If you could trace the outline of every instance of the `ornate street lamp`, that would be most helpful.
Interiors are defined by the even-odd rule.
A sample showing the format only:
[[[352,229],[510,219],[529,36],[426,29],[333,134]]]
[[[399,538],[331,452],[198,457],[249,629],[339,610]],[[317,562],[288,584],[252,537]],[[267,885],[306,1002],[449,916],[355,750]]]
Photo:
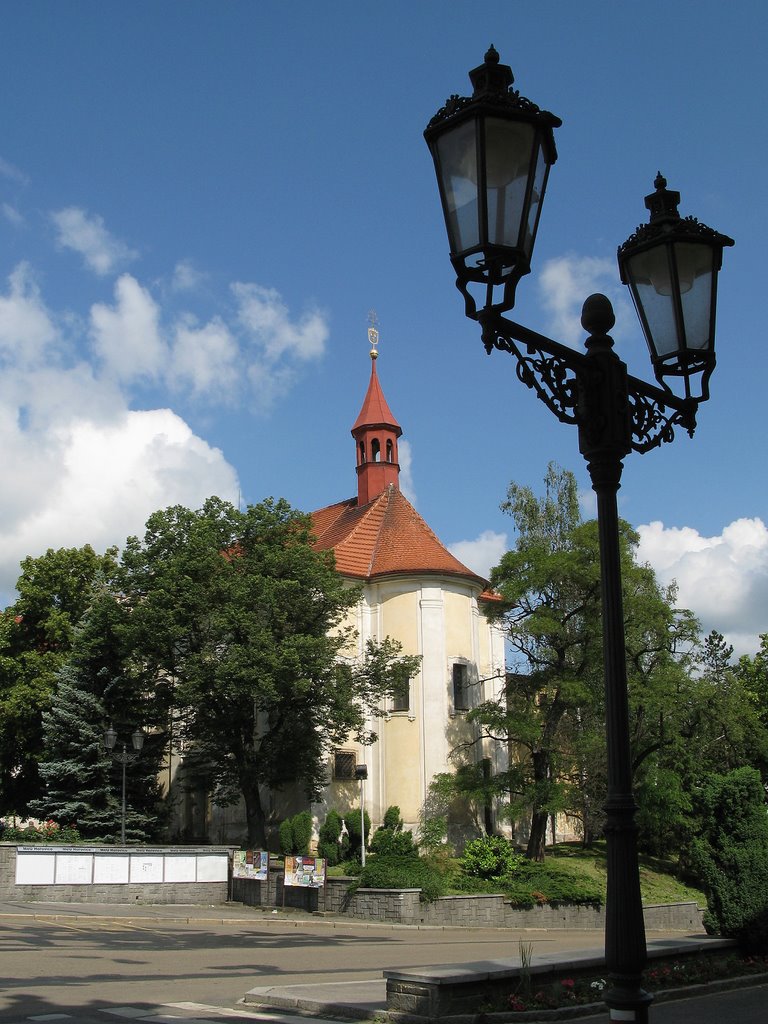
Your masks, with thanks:
[[[715,364],[714,345],[716,282],[724,247],[734,242],[691,218],[682,219],[677,212],[679,193],[669,192],[659,174],[655,192],[645,200],[652,218],[618,249],[621,279],[630,286],[661,388],[629,375],[609,336],[615,320],[611,302],[602,294],[587,297],[580,320],[588,335],[584,354],[513,322],[501,315],[513,308],[517,281],[528,273],[549,169],[556,158],[553,131],[561,122],[512,90],[513,75],[492,46],[482,66],[469,73],[474,89],[472,98],[451,97],[423,133],[434,159],[453,264],[468,316],[480,322],[486,351],[499,349],[515,356],[518,376],[562,422],[574,424],[597,498],[601,569],[608,792],[606,804],[607,876],[605,952],[610,984],[604,995],[612,1020],[646,1022],[651,996],[641,988],[646,949],[637,852],[636,804],[633,796],[617,499],[624,459],[632,450],[643,453],[673,439],[679,426],[693,436],[699,403],[709,398],[708,381]],[[682,395],[671,391],[666,378],[678,379]]]
[[[116,732],[111,726],[104,734],[104,744],[106,749],[116,761],[122,765],[121,816],[121,845],[125,846],[126,842],[126,765],[138,758],[143,747],[145,735],[138,727],[132,734],[131,739],[133,750],[128,752],[126,743],[121,744],[122,749],[116,752],[115,748],[118,737]]]
[[[365,819],[365,799],[364,784],[368,777],[368,769],[366,764],[362,763],[355,766],[355,779],[359,781],[360,785],[360,802],[361,824],[361,863],[364,868],[366,864],[366,842]]]

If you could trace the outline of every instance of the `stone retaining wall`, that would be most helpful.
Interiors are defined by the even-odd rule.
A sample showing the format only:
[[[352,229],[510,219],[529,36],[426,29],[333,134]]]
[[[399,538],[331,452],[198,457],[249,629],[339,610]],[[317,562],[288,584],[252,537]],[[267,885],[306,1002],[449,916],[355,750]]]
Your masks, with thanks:
[[[474,894],[443,897],[431,903],[420,903],[420,889],[354,889],[354,878],[328,878],[324,889],[286,888],[283,902],[282,870],[272,870],[268,882],[245,879],[233,879],[232,900],[254,906],[291,907],[312,912],[344,915],[357,920],[433,926],[604,930],[605,924],[605,908],[596,906],[539,906],[529,909],[513,908],[503,895]],[[673,904],[646,906],[643,911],[647,930],[702,932],[702,912],[693,901]]]

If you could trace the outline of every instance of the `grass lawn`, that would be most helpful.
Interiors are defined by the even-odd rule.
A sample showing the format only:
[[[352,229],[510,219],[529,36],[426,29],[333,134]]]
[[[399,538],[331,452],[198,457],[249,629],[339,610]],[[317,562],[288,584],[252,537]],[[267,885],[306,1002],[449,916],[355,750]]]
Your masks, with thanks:
[[[643,902],[647,904],[663,904],[694,901],[700,906],[706,906],[706,896],[702,891],[682,883],[670,873],[672,866],[654,858],[640,856],[640,883]],[[602,841],[585,850],[578,844],[561,844],[548,850],[544,865],[551,864],[560,870],[572,872],[576,875],[586,876],[594,880],[605,895],[606,877],[606,844]]]

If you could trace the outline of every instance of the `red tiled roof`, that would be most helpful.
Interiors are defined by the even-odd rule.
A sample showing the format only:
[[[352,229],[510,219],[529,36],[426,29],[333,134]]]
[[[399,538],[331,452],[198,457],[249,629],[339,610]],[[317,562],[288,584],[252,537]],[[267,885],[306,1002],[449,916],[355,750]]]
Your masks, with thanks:
[[[355,497],[312,513],[317,550],[334,549],[337,569],[342,575],[358,579],[369,579],[381,576],[416,573],[457,575],[472,580],[485,589],[486,582],[457,559],[447,550],[419,514],[397,488],[391,486],[366,505],[359,508]]]

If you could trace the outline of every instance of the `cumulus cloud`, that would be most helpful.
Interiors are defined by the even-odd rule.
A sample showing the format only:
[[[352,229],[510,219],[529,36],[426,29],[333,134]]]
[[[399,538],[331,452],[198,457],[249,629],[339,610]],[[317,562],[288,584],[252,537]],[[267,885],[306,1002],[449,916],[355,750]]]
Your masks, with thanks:
[[[4,357],[23,364],[33,364],[40,361],[45,350],[56,342],[57,330],[41,298],[38,286],[28,264],[20,263],[10,275],[8,293],[0,296],[0,353]]]
[[[147,290],[132,275],[124,274],[115,283],[115,305],[110,307],[103,304],[95,304],[91,309],[91,335],[94,347],[107,373],[125,381],[142,378],[157,378],[165,366],[167,351],[159,330],[159,308]]]
[[[485,530],[476,539],[456,542],[448,547],[451,553],[468,567],[485,579],[489,578],[491,569],[496,566],[509,548],[508,537],[506,533],[499,533],[489,530]]]
[[[0,297],[0,448],[3,452],[4,487],[0,489],[0,594],[6,603],[11,600],[20,562],[26,555],[38,555],[49,547],[91,545],[97,548],[123,543],[128,534],[140,532],[149,513],[176,502],[197,508],[211,493],[235,501],[238,491],[237,476],[220,451],[196,436],[180,417],[168,409],[131,411],[127,392],[115,377],[96,373],[70,335],[71,322],[48,311],[28,265],[16,267]],[[119,333],[120,325],[106,317],[101,326],[106,333]],[[141,290],[137,288],[118,308],[127,309]]]
[[[170,382],[176,388],[186,386],[197,396],[204,395],[222,400],[226,403],[234,402],[240,393],[240,354],[236,340],[224,322],[217,318],[199,327],[192,318],[184,318],[175,327],[170,374]]]
[[[768,528],[760,518],[742,518],[727,525],[719,535],[708,537],[689,527],[669,528],[657,521],[639,527],[640,543],[637,556],[652,565],[661,583],[678,583],[678,605],[692,610],[701,621],[704,635],[714,629],[722,633],[738,654],[754,654],[759,646],[758,634],[768,631]]]
[[[100,276],[105,276],[115,271],[137,257],[138,253],[110,234],[100,216],[90,214],[77,207],[68,207],[51,214],[51,218],[58,231],[57,240],[60,246],[73,250],[81,256],[88,267]]]
[[[613,304],[617,322],[615,332],[617,340],[635,325],[634,314],[618,278],[615,262],[607,259],[572,254],[548,260],[543,266],[538,283],[541,300],[548,317],[548,328],[554,338],[574,347],[581,348],[585,338],[585,332],[580,322],[582,306],[586,298],[592,293],[599,292],[606,294]]]
[[[231,287],[238,305],[238,318],[254,346],[260,351],[269,363],[274,363],[286,355],[291,355],[301,361],[317,358],[323,354],[329,331],[325,319],[319,311],[306,312],[297,322],[293,322],[280,294],[275,290],[251,283],[236,282]]]

